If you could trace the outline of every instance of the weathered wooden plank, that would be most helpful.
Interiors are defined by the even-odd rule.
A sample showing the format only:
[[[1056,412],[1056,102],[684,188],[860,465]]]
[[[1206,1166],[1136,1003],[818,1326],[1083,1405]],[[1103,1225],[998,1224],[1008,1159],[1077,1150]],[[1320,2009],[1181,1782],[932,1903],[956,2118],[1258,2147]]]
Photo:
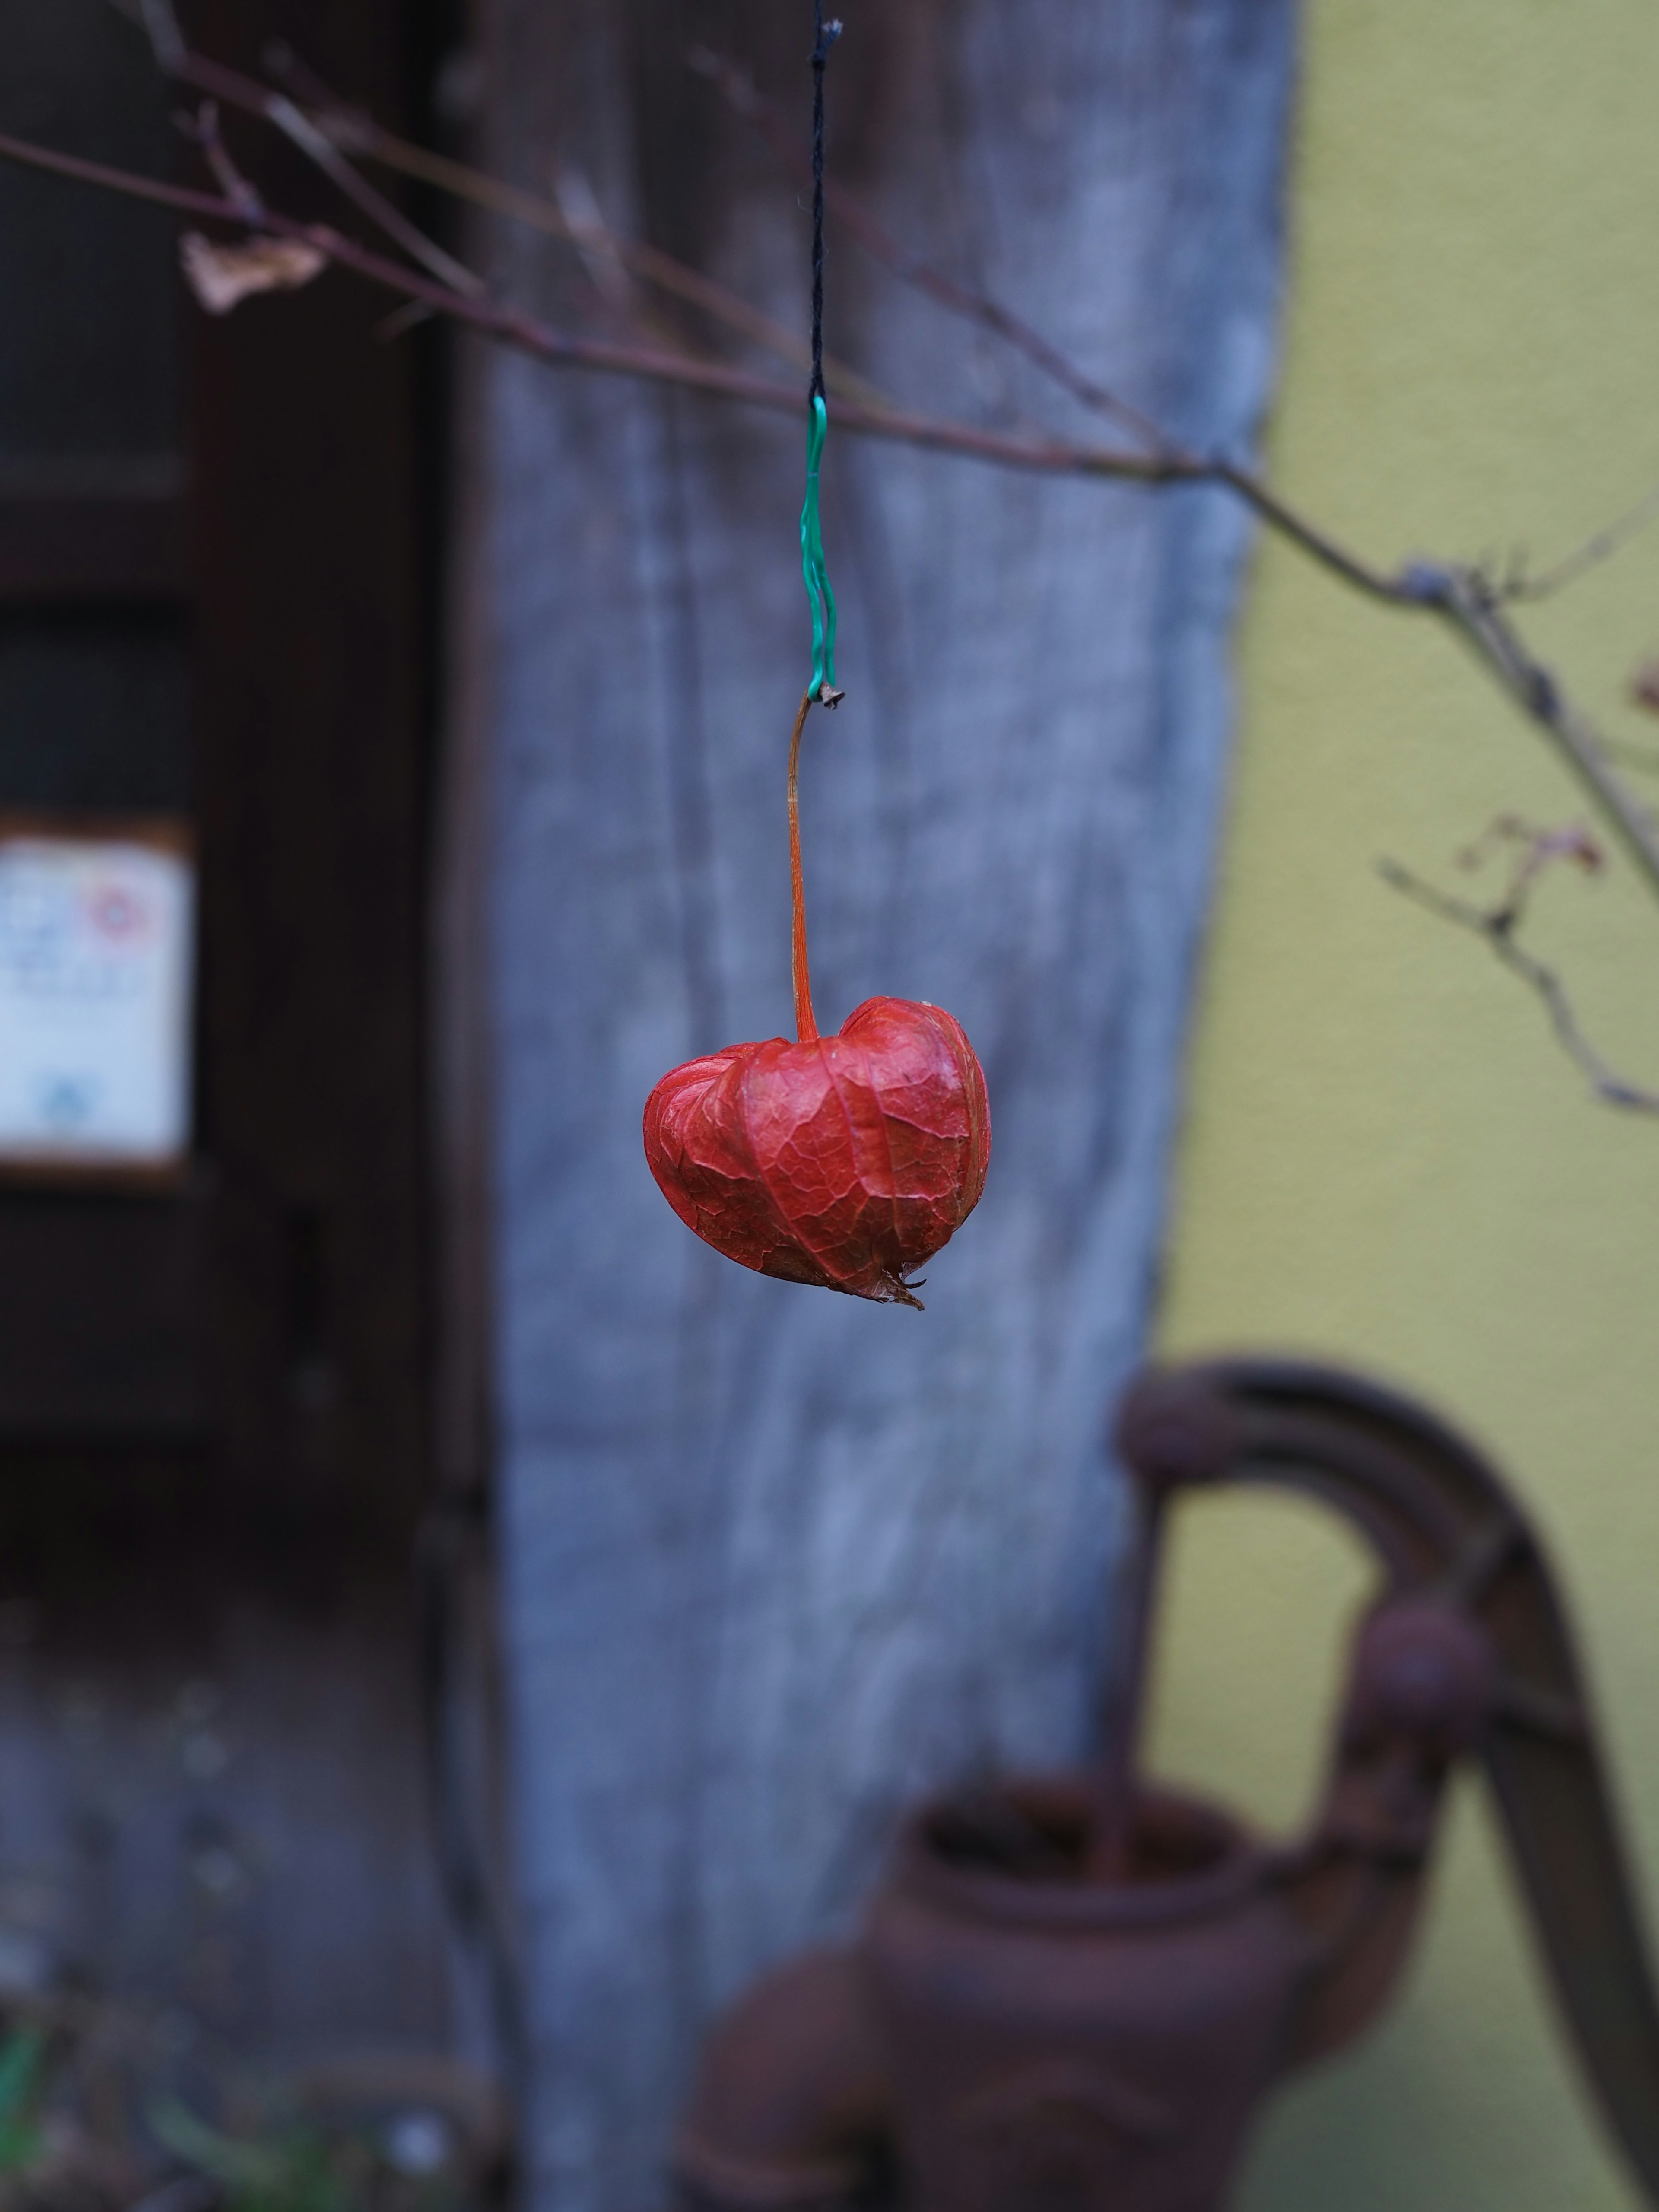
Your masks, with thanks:
[[[233,1547],[203,1534],[229,1517],[190,1457],[131,1455],[131,1466],[42,1455],[34,1462],[9,1455],[4,1581],[0,1582],[0,1985],[51,1991],[64,1983],[155,2014],[173,2008],[179,2036],[196,2036],[206,2080],[235,2061],[295,2068],[360,2053],[441,2048],[452,2024],[443,1915],[428,1838],[407,1590],[356,1557],[307,1562],[280,1532]],[[19,1499],[15,1488],[30,1479],[52,1498]]]
[[[1102,1430],[1152,1296],[1181,1042],[1223,785],[1228,648],[1246,532],[1223,499],[1014,478],[959,463],[832,440],[825,532],[842,601],[846,708],[812,728],[805,796],[808,890],[821,1019],[877,991],[935,999],[963,1020],[989,1076],[996,1146],[981,1209],[933,1269],[923,1316],[750,1278],[695,1243],[662,1204],[640,1157],[639,1114],[655,1077],[689,1054],[786,1028],[789,1002],[782,780],[787,724],[806,672],[805,614],[793,548],[803,434],[681,396],[548,374],[502,357],[481,379],[487,505],[476,652],[494,741],[497,1299],[506,1605],[533,2049],[532,2165],[540,2203],[624,2212],[654,2203],[667,2123],[708,2010],[761,1964],[849,1911],[905,1798],[946,1773],[1075,1753],[1091,1729],[1117,1505]],[[1293,33],[1290,0],[1145,0],[943,9],[855,7],[834,64],[835,160],[903,234],[1006,297],[1076,356],[1190,435],[1243,445],[1267,395],[1279,258],[1278,180]],[[496,1],[490,69],[492,160],[528,183],[579,165],[610,217],[701,262],[804,328],[805,220],[793,191],[679,58],[690,38],[722,39],[805,111],[807,10]],[[988,340],[948,321],[832,239],[830,345],[912,403],[981,420],[1090,425]],[[560,314],[580,312],[583,280],[567,252],[519,235],[500,247],[513,283]]]

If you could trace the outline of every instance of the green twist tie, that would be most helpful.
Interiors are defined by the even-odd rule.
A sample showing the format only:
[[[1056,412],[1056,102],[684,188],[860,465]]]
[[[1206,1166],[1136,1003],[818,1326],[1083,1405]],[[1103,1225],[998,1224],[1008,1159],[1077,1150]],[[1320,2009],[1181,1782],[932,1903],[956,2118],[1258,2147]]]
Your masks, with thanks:
[[[827,432],[827,410],[823,397],[814,393],[811,402],[805,495],[800,525],[803,572],[812,616],[813,665],[810,690],[812,696],[834,704],[829,695],[835,693],[836,601],[827,573],[819,515],[819,466]]]

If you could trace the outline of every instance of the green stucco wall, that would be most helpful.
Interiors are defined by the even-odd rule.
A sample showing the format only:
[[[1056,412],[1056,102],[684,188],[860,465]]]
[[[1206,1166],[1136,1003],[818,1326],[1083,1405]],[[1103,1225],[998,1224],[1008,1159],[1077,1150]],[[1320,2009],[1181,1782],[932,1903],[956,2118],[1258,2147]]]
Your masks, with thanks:
[[[1384,854],[1460,889],[1457,851],[1505,810],[1551,823],[1583,817],[1585,802],[1535,735],[1433,624],[1365,605],[1279,543],[1262,547],[1243,641],[1243,729],[1190,1084],[1161,1336],[1164,1352],[1292,1347],[1361,1365],[1430,1399],[1498,1455],[1554,1547],[1597,1693],[1652,1919],[1659,1893],[1659,1125],[1592,1103],[1531,1000],[1479,945],[1404,902],[1375,873]],[[1292,195],[1292,279],[1270,470],[1285,494],[1379,560],[1528,549],[1540,566],[1565,552],[1659,480],[1659,9],[1640,0],[1310,0]],[[1264,2131],[1243,2196],[1244,2212],[1587,2212],[1634,2204],[1555,2035],[1482,1799],[1472,1786],[1455,1802],[1424,1939],[1401,2000],[1367,2043],[1285,2097]],[[1313,1787],[1344,1619],[1366,1581],[1357,1551],[1312,1511],[1246,1500],[1189,1508],[1176,1544],[1155,1692],[1154,1764],[1288,1821]],[[1542,892],[1533,942],[1569,976],[1588,1027],[1628,1073],[1659,1087],[1659,914],[1620,859],[1600,882],[1564,877]],[[1525,618],[1528,635],[1612,736],[1659,746],[1659,729],[1624,702],[1630,670],[1659,646],[1659,525],[1607,567]]]

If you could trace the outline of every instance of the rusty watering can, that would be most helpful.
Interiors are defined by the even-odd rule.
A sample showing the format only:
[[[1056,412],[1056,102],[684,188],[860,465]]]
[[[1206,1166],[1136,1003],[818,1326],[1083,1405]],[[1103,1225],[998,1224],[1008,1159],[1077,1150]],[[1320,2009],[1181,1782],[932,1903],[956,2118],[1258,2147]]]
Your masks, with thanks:
[[[712,2212],[832,2206],[895,2193],[911,2212],[1218,2212],[1261,2100],[1282,2076],[1358,2035],[1389,1996],[1413,1936],[1447,1772],[1461,1756],[1480,1760],[1492,1786],[1560,2010],[1610,2125],[1648,2197],[1659,2205],[1659,2017],[1591,1723],[1556,1591],[1537,1540],[1512,1498],[1474,1450],[1422,1409],[1369,1384],[1313,1366],[1243,1361],[1147,1373],[1129,1393],[1119,1420],[1119,1449],[1139,1488],[1144,1534],[1128,1615],[1126,1713],[1103,1769],[966,1791],[924,1806],[908,1824],[857,1941],[789,1963],[745,1994],[712,2034],[677,2150],[684,2198]],[[1328,1794],[1310,1832],[1288,1845],[1264,1844],[1223,1810],[1135,1782],[1131,1755],[1161,1519],[1176,1490],[1231,1483],[1284,1484],[1327,1499],[1355,1522],[1378,1553],[1386,1580],[1357,1632]]]

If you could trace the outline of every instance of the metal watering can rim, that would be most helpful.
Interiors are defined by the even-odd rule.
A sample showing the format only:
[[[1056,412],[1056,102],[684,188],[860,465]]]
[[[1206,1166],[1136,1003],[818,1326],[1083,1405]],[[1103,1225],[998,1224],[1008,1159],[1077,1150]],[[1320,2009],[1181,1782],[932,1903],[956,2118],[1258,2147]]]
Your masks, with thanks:
[[[1200,1853],[1187,1869],[1172,1864],[1148,1878],[1110,1885],[1088,1882],[1076,1872],[1018,1871],[952,1858],[941,1845],[941,1827],[963,1808],[961,1796],[944,1795],[924,1804],[904,1823],[895,1850],[887,1887],[890,1893],[915,1897],[961,1918],[1073,1936],[1090,1929],[1131,1929],[1201,1920],[1238,1907],[1272,1887],[1282,1854],[1259,1842],[1225,1809],[1184,1792],[1158,1786],[1137,1792],[1134,1820],[1154,1829],[1182,1823]],[[1095,1799],[1095,1777],[1082,1771],[1016,1778],[996,1787],[995,1800],[1025,1816],[1052,1809],[1086,1815]]]

